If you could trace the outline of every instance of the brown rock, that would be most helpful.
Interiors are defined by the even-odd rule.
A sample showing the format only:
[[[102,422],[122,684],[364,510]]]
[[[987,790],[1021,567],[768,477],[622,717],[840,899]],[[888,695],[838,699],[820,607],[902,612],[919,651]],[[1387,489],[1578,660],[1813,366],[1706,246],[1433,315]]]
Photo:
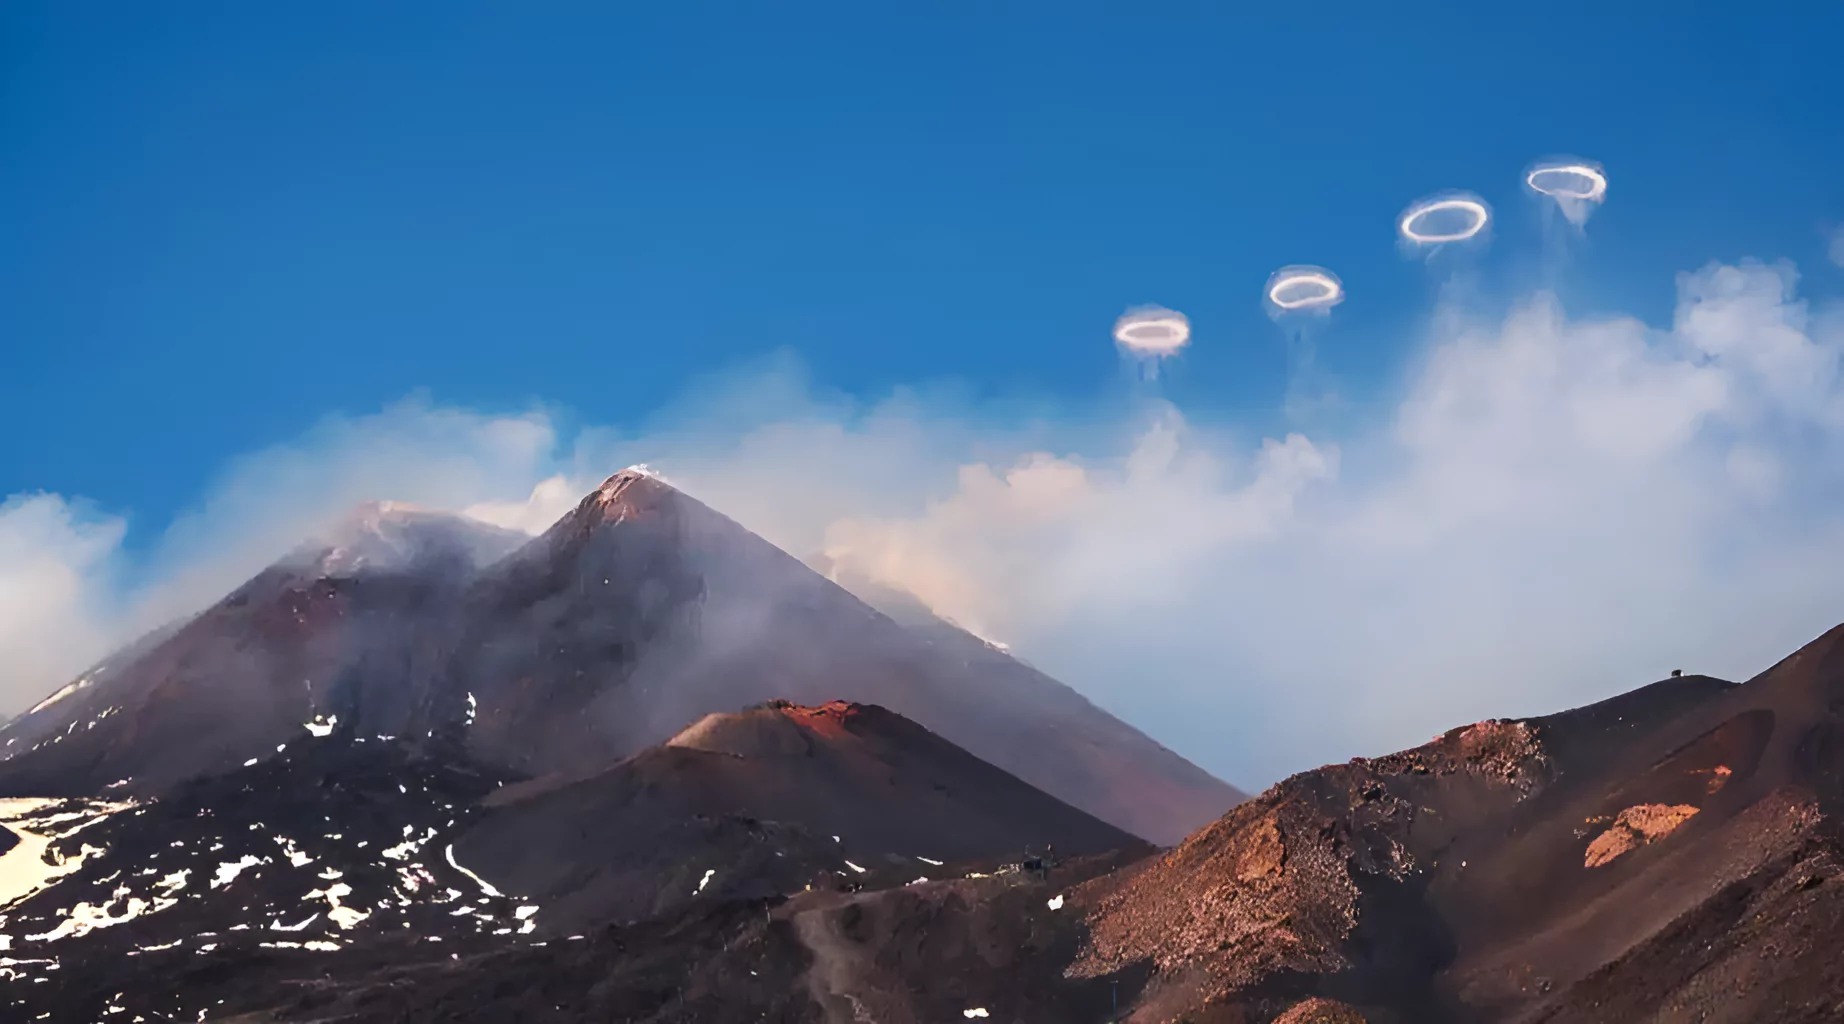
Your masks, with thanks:
[[[1314,997],[1294,1005],[1275,1020],[1273,1024],[1368,1024],[1367,1019],[1360,1013],[1348,1005],[1338,1001]]]
[[[1584,867],[1591,868],[1601,866],[1636,848],[1664,838],[1700,810],[1690,805],[1644,804],[1627,808],[1621,812],[1611,827],[1590,843],[1585,856]]]

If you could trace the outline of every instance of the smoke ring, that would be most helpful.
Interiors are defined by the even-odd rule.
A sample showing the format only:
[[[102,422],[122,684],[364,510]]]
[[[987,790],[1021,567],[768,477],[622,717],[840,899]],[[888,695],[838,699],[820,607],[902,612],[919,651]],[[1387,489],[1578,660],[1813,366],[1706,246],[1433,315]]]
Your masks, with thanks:
[[[1316,271],[1280,271],[1271,279],[1267,294],[1268,301],[1280,310],[1287,311],[1327,307],[1342,301],[1344,294],[1341,282],[1328,272]],[[1282,299],[1280,292],[1287,287],[1301,284],[1311,284],[1320,286],[1321,292],[1291,299]]]
[[[1602,202],[1607,188],[1607,178],[1598,168],[1585,164],[1556,164],[1539,166],[1531,169],[1526,176],[1526,183],[1533,191],[1561,199],[1570,199],[1591,202]],[[1588,179],[1591,184],[1586,191],[1555,186],[1547,187],[1539,183],[1539,178],[1546,175],[1571,175]]]
[[[1119,345],[1135,353],[1155,355],[1171,355],[1186,346],[1190,338],[1190,322],[1181,314],[1167,309],[1140,313],[1131,313],[1119,319],[1114,327],[1114,338]]]
[[[1399,222],[1399,231],[1404,238],[1419,244],[1435,244],[1467,240],[1479,234],[1490,220],[1489,209],[1480,201],[1461,198],[1450,198],[1415,205],[1403,214]],[[1462,231],[1434,234],[1416,231],[1411,225],[1430,214],[1445,212],[1451,210],[1463,210],[1472,216],[1472,223]]]

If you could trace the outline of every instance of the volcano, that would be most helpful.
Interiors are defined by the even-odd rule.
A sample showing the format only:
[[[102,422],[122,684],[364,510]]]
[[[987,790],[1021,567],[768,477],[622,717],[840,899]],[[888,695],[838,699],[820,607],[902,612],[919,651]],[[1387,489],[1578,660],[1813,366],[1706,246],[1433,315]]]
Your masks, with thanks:
[[[761,897],[787,892],[908,882],[962,870],[970,863],[1147,850],[1145,843],[1049,796],[884,708],[840,701],[808,708],[777,700],[739,713],[708,715],[670,740],[592,777],[560,785],[543,779],[495,791],[479,823],[459,839],[456,852],[498,883],[557,910],[547,919],[572,925],[650,917],[699,897]]]
[[[7,727],[0,771],[0,993],[11,1019],[375,1022],[690,1022],[1189,1021],[1199,1024],[1562,1024],[1640,1021],[1818,1024],[1844,1015],[1844,625],[1743,684],[1687,675],[1544,718],[1477,721],[1407,751],[1305,771],[1231,807],[1166,850],[1139,840],[1198,810],[1220,785],[1032,669],[940,620],[882,614],[740,527],[643,473],[615,476],[543,536],[528,541],[435,515],[378,507],[345,524],[343,538],[298,551],[201,615],[126,649]]]
[[[774,698],[814,705],[842,697],[889,708],[1076,808],[1154,842],[1172,842],[1245,797],[1050,678],[941,623],[929,630],[900,625],[741,526],[644,471],[629,470],[613,476],[544,534],[532,539],[461,518],[385,504],[363,507],[324,540],[306,545],[204,612],[118,653],[0,731],[0,792],[24,796],[163,795],[182,783],[263,759],[307,728],[373,736],[450,736],[477,759],[518,775],[584,777],[674,736],[688,721]]]
[[[578,772],[607,763],[606,751],[631,752],[663,741],[700,716],[775,698],[813,706],[842,696],[890,709],[1075,807],[1154,842],[1172,842],[1244,797],[1050,678],[954,629],[951,637],[901,626],[791,556],[652,476],[631,471],[616,475],[530,545],[488,568],[468,596],[466,639],[454,663],[457,687],[479,698],[479,719],[469,735],[477,750],[535,773]]]

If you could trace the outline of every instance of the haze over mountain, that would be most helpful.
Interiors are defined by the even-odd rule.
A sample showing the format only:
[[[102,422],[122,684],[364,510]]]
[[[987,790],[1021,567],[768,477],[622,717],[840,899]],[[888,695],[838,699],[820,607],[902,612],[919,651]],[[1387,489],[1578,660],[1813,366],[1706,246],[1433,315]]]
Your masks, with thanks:
[[[469,520],[387,505],[365,506],[322,542],[304,546],[196,617],[116,655],[60,690],[6,729],[0,791],[21,795],[86,794],[120,781],[124,793],[154,797],[186,780],[268,756],[310,721],[356,735],[435,735],[460,730],[472,755],[522,774],[586,775],[669,737],[700,716],[778,697],[817,705],[842,693],[890,707],[1057,797],[1150,840],[1170,843],[1240,799],[1239,794],[1047,677],[937,622],[929,633],[907,630],[738,525],[645,472],[625,471],[612,477],[542,535],[531,540]]]
[[[379,502],[361,507],[200,614],[139,639],[0,730],[0,941],[12,1010],[79,1020],[130,1012],[212,1021],[537,1020],[888,1022],[914,1024],[972,1014],[1035,1024],[1127,1011],[1129,1019],[1311,1024],[1526,1024],[1631,1020],[1640,1012],[1762,1024],[1829,1021],[1844,1010],[1844,973],[1834,956],[1844,918],[1844,625],[1743,685],[1685,675],[1562,714],[1457,727],[1419,748],[1297,774],[1250,801],[1001,649],[940,619],[912,598],[815,559],[887,613],[648,472],[630,469],[609,478],[535,539],[467,518]]]
[[[1264,419],[1241,425],[1175,394],[1019,409],[938,386],[841,396],[790,359],[728,366],[633,427],[591,408],[574,415],[519,405],[480,411],[413,398],[326,421],[237,458],[172,521],[115,514],[130,498],[17,495],[0,511],[1,695],[20,711],[126,638],[219,599],[328,517],[381,494],[541,529],[568,509],[612,467],[647,458],[700,497],[797,556],[826,555],[832,571],[917,596],[930,610],[1002,643],[1220,777],[1251,784],[1343,755],[1397,748],[1454,720],[1584,703],[1675,667],[1736,677],[1825,627],[1844,585],[1824,571],[1840,536],[1827,496],[1839,487],[1839,319],[1825,302],[1829,268],[1688,258],[1622,314],[1521,289],[1468,302],[1443,289],[1400,385],[1352,420],[1282,430]],[[1229,744],[1213,723],[1231,716],[1247,727]]]

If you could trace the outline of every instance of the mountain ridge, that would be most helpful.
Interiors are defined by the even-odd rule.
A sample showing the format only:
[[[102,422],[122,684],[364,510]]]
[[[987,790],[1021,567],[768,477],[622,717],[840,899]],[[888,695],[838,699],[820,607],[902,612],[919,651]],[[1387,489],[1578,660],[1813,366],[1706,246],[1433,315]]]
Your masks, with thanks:
[[[545,532],[491,558],[512,539],[507,531],[438,514],[377,504],[362,506],[324,538],[277,562],[169,634],[111,657],[60,699],[0,729],[0,793],[84,795],[123,780],[130,793],[153,797],[185,780],[262,758],[314,720],[371,735],[451,732],[480,756],[525,774],[586,773],[666,739],[699,715],[781,696],[812,704],[843,695],[891,707],[1037,787],[1154,841],[1171,842],[1245,797],[1062,685],[949,626],[926,633],[902,626],[781,550],[651,474],[631,469],[612,475]]]

